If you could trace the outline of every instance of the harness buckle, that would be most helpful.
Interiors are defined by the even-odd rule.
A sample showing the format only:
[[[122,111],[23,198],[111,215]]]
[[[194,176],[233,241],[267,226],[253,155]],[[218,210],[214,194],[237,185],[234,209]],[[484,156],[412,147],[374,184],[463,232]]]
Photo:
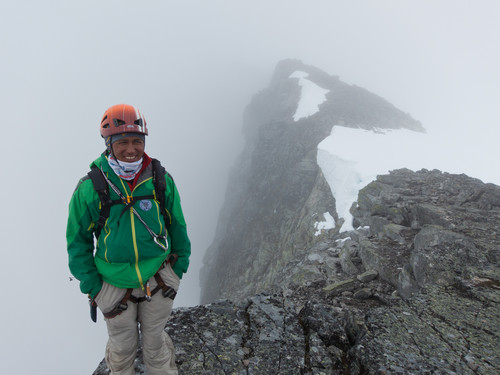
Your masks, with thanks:
[[[119,302],[119,304],[117,305],[115,309],[119,311],[119,313],[120,313],[128,309],[128,304],[126,303]]]
[[[177,293],[174,289],[168,286],[166,286],[163,290],[163,292],[162,293],[164,298],[169,298],[173,300],[174,300]]]

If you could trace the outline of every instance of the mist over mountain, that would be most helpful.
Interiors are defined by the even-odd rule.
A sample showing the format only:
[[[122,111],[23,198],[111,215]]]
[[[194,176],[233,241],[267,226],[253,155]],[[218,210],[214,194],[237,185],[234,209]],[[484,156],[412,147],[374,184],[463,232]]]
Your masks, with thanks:
[[[384,99],[365,89],[344,83],[339,78],[296,60],[286,60],[279,63],[268,87],[255,95],[244,113],[245,146],[231,172],[214,242],[207,250],[200,277],[201,306],[175,309],[166,330],[175,342],[179,374],[497,374],[500,370],[500,309],[500,187],[466,175],[431,169],[417,169],[423,161],[438,164],[427,142],[422,124]],[[136,362],[136,374],[145,373],[140,350]],[[109,374],[103,361],[93,375]],[[432,157],[426,159],[424,153],[415,161],[415,150],[423,150]]]
[[[341,225],[334,197],[317,161],[318,144],[330,135],[334,126],[338,126],[375,131],[382,129],[408,129],[418,132],[425,131],[420,123],[382,98],[362,88],[346,84],[314,67],[308,66],[297,60],[284,60],[277,65],[269,87],[256,95],[247,108],[244,116],[245,148],[232,171],[214,242],[207,251],[201,273],[201,302],[206,303],[222,297],[243,297],[260,291],[272,285],[278,270],[299,254],[307,250],[315,241],[314,229],[317,222],[324,220],[323,216],[326,212],[333,217],[339,230]],[[308,100],[321,90],[324,94],[324,101],[318,104]],[[352,139],[352,148],[356,148],[356,140]],[[304,87],[301,81],[306,81],[310,87]]]

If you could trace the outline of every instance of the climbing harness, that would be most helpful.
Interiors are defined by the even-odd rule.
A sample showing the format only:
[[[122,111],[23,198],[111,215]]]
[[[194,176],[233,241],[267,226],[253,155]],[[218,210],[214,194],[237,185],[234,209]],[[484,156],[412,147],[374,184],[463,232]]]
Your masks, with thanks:
[[[177,293],[175,289],[165,284],[159,273],[159,271],[166,267],[166,264],[170,263],[172,267],[177,260],[178,256],[175,254],[171,254],[170,259],[163,263],[158,271],[154,276],[157,283],[157,285],[151,292],[149,289],[149,281],[147,282],[146,295],[142,297],[136,297],[132,295],[133,288],[128,288],[124,296],[118,303],[113,310],[102,314],[107,319],[115,318],[113,317],[120,315],[124,311],[128,309],[128,301],[137,304],[146,301],[150,302],[152,297],[161,290],[164,298],[169,298],[173,300],[175,299]]]

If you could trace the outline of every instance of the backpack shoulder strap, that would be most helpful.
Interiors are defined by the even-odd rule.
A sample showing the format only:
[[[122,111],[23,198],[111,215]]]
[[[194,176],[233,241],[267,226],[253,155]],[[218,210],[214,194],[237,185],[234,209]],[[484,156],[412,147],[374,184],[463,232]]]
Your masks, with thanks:
[[[166,183],[165,176],[168,172],[166,172],[165,168],[161,164],[159,160],[152,158],[153,182],[155,190],[155,194],[156,198],[160,204],[160,209],[163,216],[167,231],[170,226],[171,222],[171,217],[166,207],[165,200]]]
[[[92,181],[94,189],[99,195],[100,203],[100,216],[96,226],[94,234],[96,239],[98,239],[102,229],[103,228],[108,217],[109,217],[111,205],[113,204],[110,198],[108,183],[102,175],[102,172],[96,167],[92,167],[90,172],[87,173],[89,177]]]
[[[122,202],[120,200],[116,202],[110,199],[109,186],[101,171],[96,167],[92,167],[88,174],[89,177],[92,181],[94,189],[98,194],[100,201],[100,215],[94,233],[97,240],[110,214],[111,205]],[[153,177],[153,181],[156,198],[160,204],[160,208],[167,230],[170,226],[171,222],[171,217],[166,207],[165,200],[166,182],[164,177],[167,173],[165,169],[157,159],[152,159]]]

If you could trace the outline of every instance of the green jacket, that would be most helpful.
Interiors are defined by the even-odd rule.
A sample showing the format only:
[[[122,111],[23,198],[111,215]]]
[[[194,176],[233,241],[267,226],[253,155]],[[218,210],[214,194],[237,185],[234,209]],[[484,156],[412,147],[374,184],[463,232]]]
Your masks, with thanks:
[[[80,282],[81,291],[93,297],[101,290],[103,280],[119,288],[144,288],[145,283],[155,274],[170,253],[178,254],[178,259],[173,268],[180,279],[188,268],[191,248],[181,207],[179,195],[171,175],[166,174],[165,205],[172,219],[167,236],[169,249],[166,251],[156,244],[144,225],[133,213],[132,207],[123,212],[124,204],[118,204],[111,206],[110,214],[101,232],[94,250],[94,230],[100,214],[100,200],[88,175],[81,179],[70,201],[66,235],[70,271]],[[141,174],[132,192],[127,182],[119,178],[109,166],[106,156],[102,155],[90,165],[101,167],[111,182],[118,187],[125,197],[143,196],[153,194],[152,167],[150,163]],[[153,199],[137,201],[133,207],[154,233],[161,234],[165,231],[164,220],[159,208],[159,203]],[[119,199],[118,195],[110,188],[111,199]]]

